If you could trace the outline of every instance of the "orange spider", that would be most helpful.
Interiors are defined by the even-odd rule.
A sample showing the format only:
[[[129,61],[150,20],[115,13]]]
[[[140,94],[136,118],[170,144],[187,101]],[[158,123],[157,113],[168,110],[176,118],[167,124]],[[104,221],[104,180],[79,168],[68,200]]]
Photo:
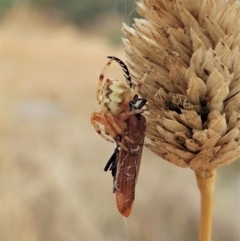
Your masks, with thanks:
[[[150,69],[136,85],[133,89],[131,89],[132,85],[130,75],[127,67],[122,61],[115,57],[107,57],[111,59],[106,65],[100,75],[99,79],[99,83],[96,95],[98,101],[100,106],[100,112],[94,112],[91,117],[91,122],[97,133],[101,136],[106,140],[111,142],[115,141],[117,145],[127,151],[128,151],[127,147],[121,142],[122,138],[131,143],[135,142],[125,134],[126,128],[127,126],[125,120],[129,118],[129,117],[138,113],[142,113],[144,110],[141,109],[129,111],[129,104],[133,98],[140,89],[148,74],[149,74]],[[105,83],[103,83],[104,79],[104,75],[113,60],[117,61],[122,67],[126,77],[127,83],[118,80],[112,79],[106,79]],[[103,126],[103,129],[99,128],[99,124]],[[108,137],[107,135],[111,136],[113,140]]]

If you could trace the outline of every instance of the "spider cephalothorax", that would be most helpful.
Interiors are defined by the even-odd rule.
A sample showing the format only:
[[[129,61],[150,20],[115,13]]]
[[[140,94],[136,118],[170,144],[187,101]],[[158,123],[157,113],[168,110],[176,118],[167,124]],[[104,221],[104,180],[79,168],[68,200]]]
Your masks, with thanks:
[[[110,60],[105,67],[100,75],[99,79],[99,83],[96,96],[100,106],[100,112],[94,112],[91,117],[91,122],[98,134],[102,136],[106,140],[111,142],[115,141],[117,145],[124,149],[128,151],[127,147],[121,142],[122,138],[131,143],[135,142],[125,134],[126,124],[125,120],[129,118],[129,116],[145,111],[141,109],[135,110],[129,110],[129,105],[131,101],[136,94],[140,89],[148,74],[148,72],[144,75],[142,79],[132,89],[132,84],[130,75],[127,66],[119,59],[115,57],[107,57],[111,59]],[[117,62],[122,66],[125,76],[127,83],[119,80],[111,79],[107,79],[104,83],[104,75],[113,60]],[[99,124],[104,127],[100,128]],[[109,136],[113,137],[111,140]]]

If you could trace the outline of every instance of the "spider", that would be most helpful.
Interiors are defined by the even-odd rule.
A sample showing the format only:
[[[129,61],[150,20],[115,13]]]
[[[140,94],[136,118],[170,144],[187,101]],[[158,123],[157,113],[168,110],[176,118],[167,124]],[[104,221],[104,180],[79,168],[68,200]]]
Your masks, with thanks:
[[[145,110],[139,109],[133,110],[129,110],[129,106],[131,103],[131,101],[136,94],[141,88],[150,71],[150,68],[136,85],[133,89],[130,74],[126,65],[119,59],[115,57],[109,56],[110,60],[106,65],[100,75],[99,80],[96,96],[100,106],[100,112],[94,112],[91,117],[91,122],[97,133],[106,140],[111,142],[115,141],[117,145],[127,151],[129,149],[120,141],[123,139],[130,143],[134,143],[134,141],[125,134],[125,131],[127,126],[125,120],[127,120],[129,117],[138,113],[141,113]],[[114,79],[107,78],[104,83],[104,77],[105,73],[113,60],[120,64],[124,72],[127,83]],[[103,126],[104,130],[100,128],[99,124]],[[110,135],[112,139],[109,138]]]

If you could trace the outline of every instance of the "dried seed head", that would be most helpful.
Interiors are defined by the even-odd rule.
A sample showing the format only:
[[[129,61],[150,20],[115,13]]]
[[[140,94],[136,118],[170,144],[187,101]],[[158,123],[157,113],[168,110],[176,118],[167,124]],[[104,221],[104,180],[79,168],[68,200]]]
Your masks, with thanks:
[[[181,167],[190,167],[196,171],[209,170],[228,164],[240,157],[240,2],[233,0],[206,0],[202,1],[184,0],[143,0],[137,3],[137,11],[146,19],[136,19],[133,29],[123,24],[123,30],[127,38],[124,43],[129,65],[135,81],[139,80],[143,74],[150,66],[154,66],[139,94],[148,101],[149,112],[146,135],[150,141],[145,145],[156,154],[174,164]]]

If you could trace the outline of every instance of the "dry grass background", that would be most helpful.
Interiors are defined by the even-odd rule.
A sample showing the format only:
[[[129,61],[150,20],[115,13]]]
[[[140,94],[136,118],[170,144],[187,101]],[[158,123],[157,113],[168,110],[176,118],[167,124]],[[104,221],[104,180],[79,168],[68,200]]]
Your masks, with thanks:
[[[56,23],[37,14],[24,11],[14,11],[7,16],[0,26],[0,162],[0,241],[74,241],[105,240],[150,241],[161,240],[166,241],[197,240],[197,235],[199,212],[199,196],[193,171],[180,169],[161,160],[145,148],[136,193],[136,198],[131,216],[125,222],[118,212],[115,203],[115,198],[112,193],[112,178],[110,173],[103,172],[103,168],[115,147],[99,137],[90,124],[90,115],[97,107],[95,95],[99,74],[107,60],[106,56],[115,55],[124,60],[124,49],[109,47],[103,40],[92,34],[85,34],[69,25]],[[232,165],[219,171],[217,180],[213,237],[219,241],[236,241],[240,239],[239,161]],[[123,78],[120,67],[115,64],[108,73],[110,77]]]

